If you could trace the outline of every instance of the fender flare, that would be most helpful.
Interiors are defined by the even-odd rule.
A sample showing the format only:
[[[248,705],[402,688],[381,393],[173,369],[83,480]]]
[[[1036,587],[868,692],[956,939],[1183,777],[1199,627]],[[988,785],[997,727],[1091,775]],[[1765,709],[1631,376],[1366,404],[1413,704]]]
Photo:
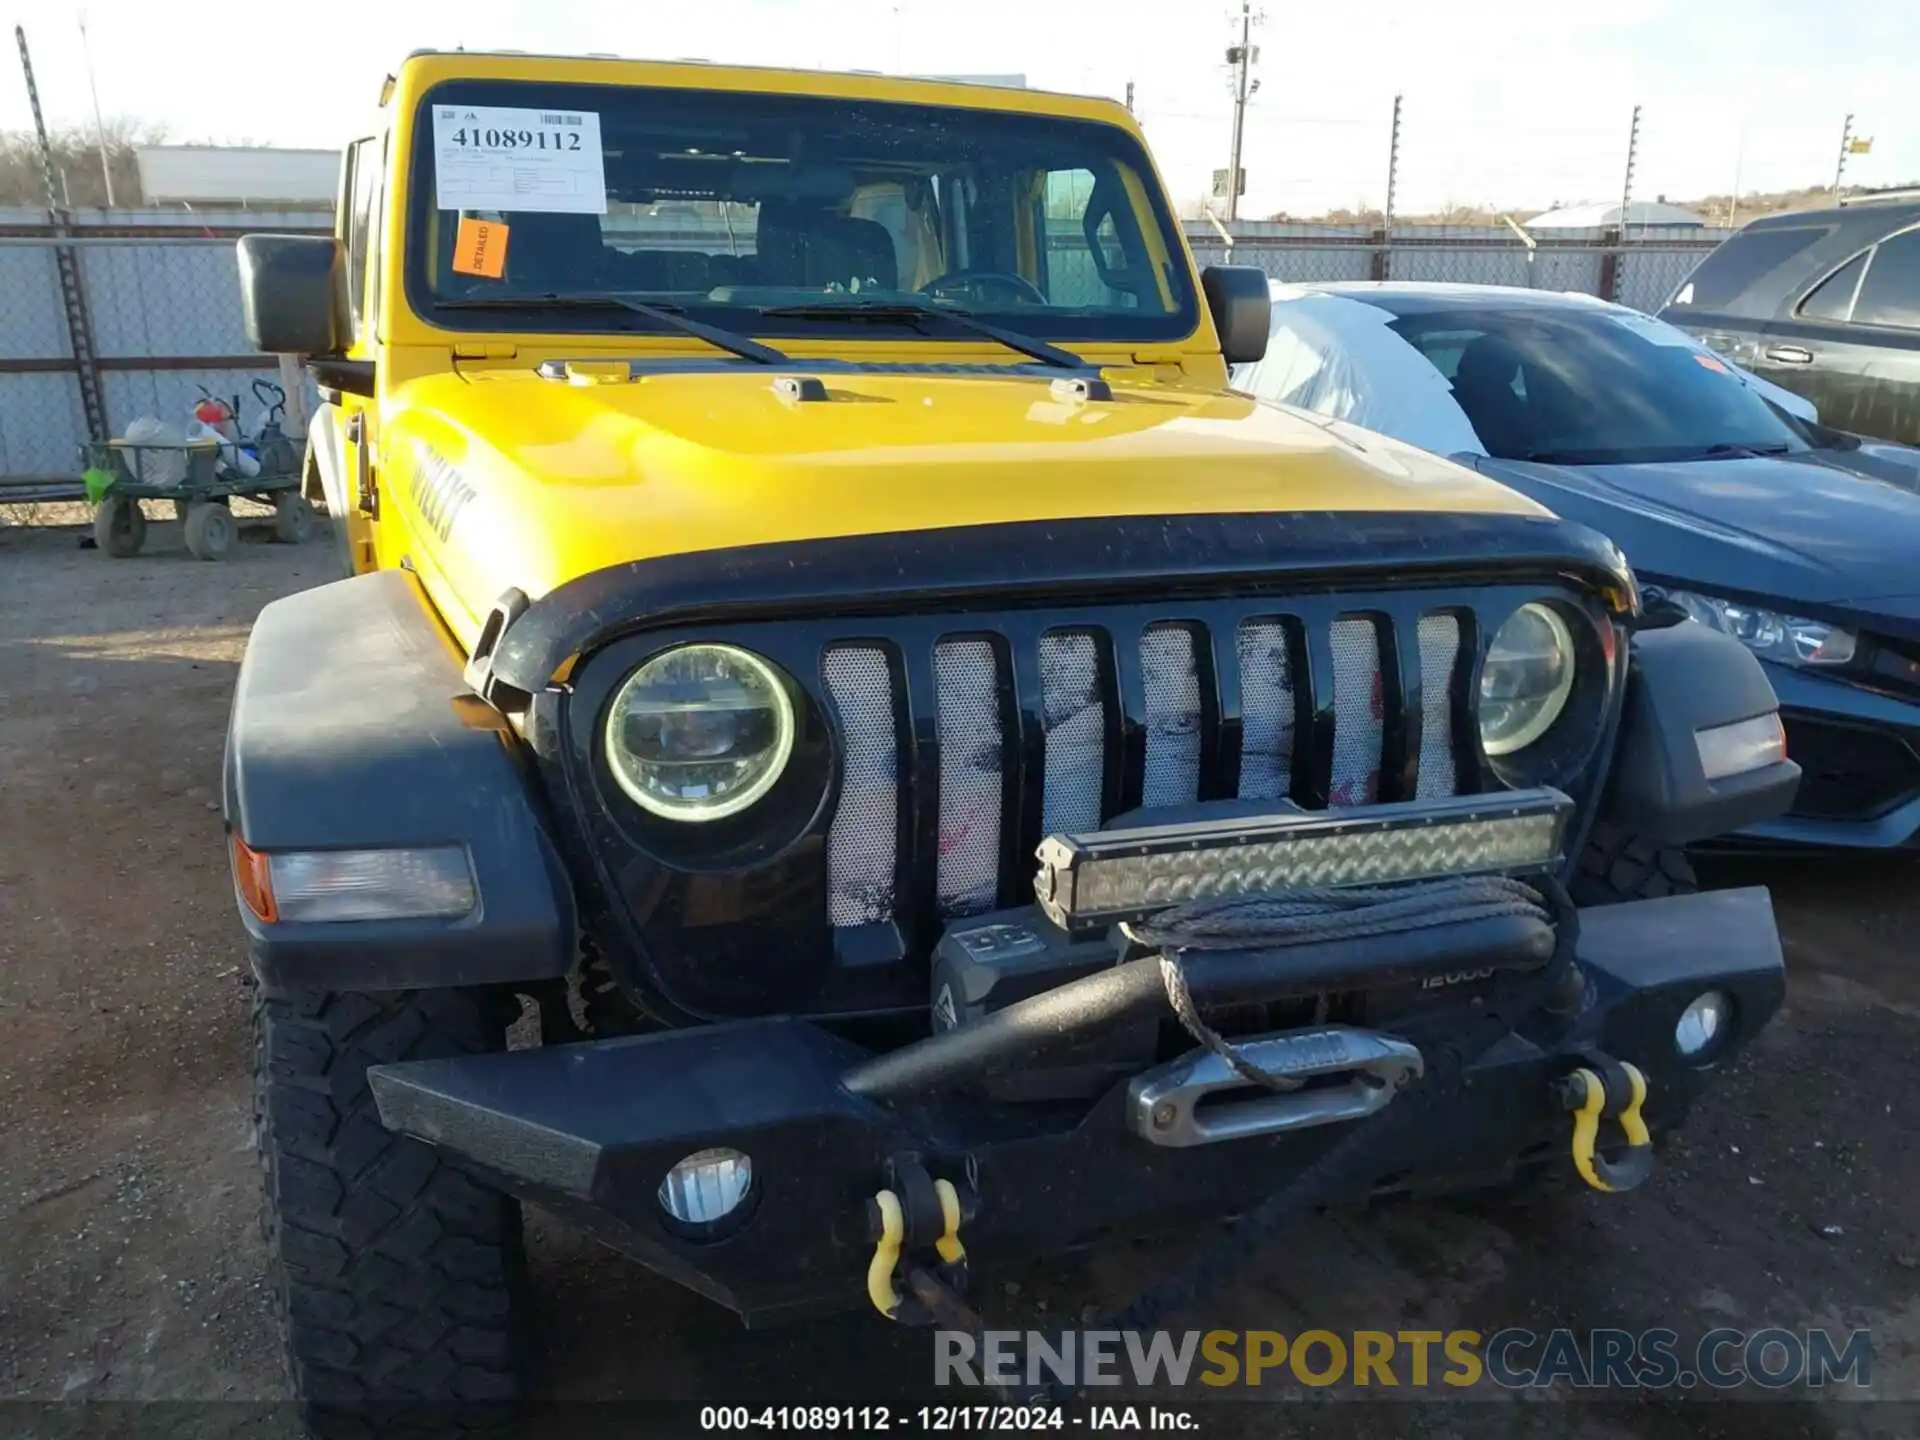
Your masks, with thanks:
[[[516,736],[499,716],[471,694],[415,576],[406,571],[377,571],[308,590],[266,606],[257,621],[236,684],[224,759],[224,808],[229,833],[257,853],[461,847],[466,852],[475,896],[471,911],[458,917],[264,921],[235,890],[253,968],[266,990],[374,990],[528,982],[565,975],[577,948],[573,893]]]

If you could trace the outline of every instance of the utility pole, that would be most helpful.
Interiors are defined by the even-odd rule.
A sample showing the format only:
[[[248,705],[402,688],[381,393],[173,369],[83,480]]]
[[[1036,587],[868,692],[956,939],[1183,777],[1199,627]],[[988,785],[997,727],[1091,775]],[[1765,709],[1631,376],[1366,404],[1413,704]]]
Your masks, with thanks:
[[[1397,194],[1397,177],[1401,130],[1403,95],[1396,93],[1393,103],[1385,199],[1379,236],[1379,246],[1375,253],[1373,272],[1375,279],[1382,281],[1391,278],[1392,232]]]
[[[1848,155],[1852,144],[1852,127],[1855,115],[1849,113],[1845,118],[1831,194],[1837,200],[1841,186]]]
[[[1245,111],[1252,89],[1249,82],[1251,65],[1257,56],[1249,40],[1254,19],[1251,0],[1242,0],[1239,44],[1227,50],[1227,61],[1236,67],[1234,88],[1235,94],[1232,140],[1226,190],[1226,217],[1228,221],[1236,220],[1243,179],[1241,164]]]
[[[89,44],[85,11],[80,11],[77,16],[96,124],[96,138],[102,167],[107,207],[112,209],[116,203],[111,167]]]
[[[1128,79],[1125,86],[1125,106],[1131,114],[1134,109],[1135,85],[1133,80]]]
[[[1389,157],[1383,215],[1383,229],[1391,231],[1394,217],[1397,193],[1397,179],[1402,123],[1403,95],[1396,93],[1393,101],[1391,121]]]
[[[1632,111],[1629,140],[1626,162],[1620,220],[1620,237],[1623,244],[1628,237],[1628,230],[1642,109],[1637,103]]]

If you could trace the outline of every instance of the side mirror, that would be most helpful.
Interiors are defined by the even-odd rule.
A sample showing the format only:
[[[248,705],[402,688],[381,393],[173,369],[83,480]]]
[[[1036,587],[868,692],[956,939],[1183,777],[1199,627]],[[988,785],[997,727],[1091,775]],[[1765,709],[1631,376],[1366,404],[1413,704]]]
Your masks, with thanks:
[[[346,327],[343,321],[344,271],[339,242],[333,237],[252,234],[236,242],[245,331],[249,341],[261,351],[305,356],[337,354],[344,348]]]
[[[1267,351],[1271,321],[1271,303],[1268,275],[1258,268],[1245,266],[1207,266],[1201,272],[1202,289],[1221,343],[1223,357],[1229,365],[1258,362]]]

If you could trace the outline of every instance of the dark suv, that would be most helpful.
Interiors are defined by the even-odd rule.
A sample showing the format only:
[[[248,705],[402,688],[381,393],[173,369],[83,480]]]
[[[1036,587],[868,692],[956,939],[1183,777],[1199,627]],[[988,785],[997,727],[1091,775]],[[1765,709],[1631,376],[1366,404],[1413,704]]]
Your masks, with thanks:
[[[1813,401],[1825,425],[1905,444],[1920,445],[1920,189],[1858,197],[1833,209],[1768,216],[1748,224],[1698,265],[1660,313],[1746,368]]]

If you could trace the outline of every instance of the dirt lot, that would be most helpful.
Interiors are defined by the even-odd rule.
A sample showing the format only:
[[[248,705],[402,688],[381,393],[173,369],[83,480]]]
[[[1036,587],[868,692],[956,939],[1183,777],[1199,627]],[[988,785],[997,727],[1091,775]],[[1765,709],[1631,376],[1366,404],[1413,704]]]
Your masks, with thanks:
[[[21,1401],[275,1401],[281,1382],[255,1221],[255,1174],[246,1119],[246,989],[221,840],[217,783],[228,695],[251,617],[263,603],[325,578],[325,551],[246,542],[217,566],[187,559],[173,524],[155,525],[146,555],[119,563],[78,548],[79,529],[0,529],[0,1189],[0,1397]],[[1304,1225],[1188,1318],[1197,1328],[1650,1327],[1871,1326],[1875,1404],[1797,1393],[1744,1405],[1597,1401],[1563,1389],[1518,1404],[1218,1406],[1202,1429],[1273,1433],[1816,1437],[1920,1432],[1920,1340],[1920,1108],[1910,1087],[1920,1026],[1920,872],[1905,864],[1803,864],[1724,876],[1774,885],[1793,967],[1788,1008],[1716,1094],[1644,1192],[1614,1200],[1578,1194],[1536,1213],[1488,1216],[1446,1207],[1404,1206]],[[722,1313],[536,1216],[530,1229],[552,1397],[895,1401],[921,1394],[930,1371],[926,1338],[858,1316],[785,1333],[746,1334]],[[1160,1246],[994,1277],[988,1303],[1015,1321],[1061,1324],[1083,1301],[1118,1302],[1179,1258]],[[95,1433],[174,1415],[181,1434],[287,1434],[285,1409],[261,1405],[71,1409],[0,1404],[0,1433]]]

